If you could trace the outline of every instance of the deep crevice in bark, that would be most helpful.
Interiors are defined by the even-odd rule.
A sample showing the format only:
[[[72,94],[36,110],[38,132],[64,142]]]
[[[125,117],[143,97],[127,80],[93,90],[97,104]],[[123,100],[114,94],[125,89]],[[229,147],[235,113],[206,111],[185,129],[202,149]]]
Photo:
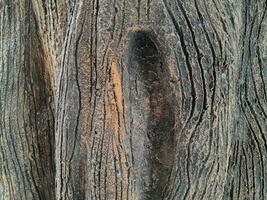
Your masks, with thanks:
[[[133,133],[138,135],[137,139],[140,139],[145,142],[141,144],[137,141],[135,141],[135,145],[144,145],[135,149],[135,155],[137,162],[137,174],[139,198],[143,200],[148,199],[162,199],[163,197],[164,190],[168,182],[168,177],[170,174],[174,159],[175,149],[174,126],[175,122],[174,103],[169,83],[166,63],[158,45],[155,37],[152,33],[141,30],[130,34],[130,39],[128,49],[128,68],[131,81],[130,80],[130,85],[137,84],[138,91],[135,92],[132,97],[135,102],[133,106],[140,111],[142,117],[144,117],[141,122],[143,127],[144,132],[135,129]]]

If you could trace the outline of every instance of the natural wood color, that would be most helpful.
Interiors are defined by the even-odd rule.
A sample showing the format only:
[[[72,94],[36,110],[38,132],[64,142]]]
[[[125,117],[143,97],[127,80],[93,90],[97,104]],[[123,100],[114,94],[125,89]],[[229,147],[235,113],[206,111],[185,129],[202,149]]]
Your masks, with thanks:
[[[263,0],[186,0],[72,0],[0,0],[0,200],[89,200],[158,200],[204,200],[267,199],[267,87],[267,39],[266,35],[267,23],[266,17],[267,3]]]

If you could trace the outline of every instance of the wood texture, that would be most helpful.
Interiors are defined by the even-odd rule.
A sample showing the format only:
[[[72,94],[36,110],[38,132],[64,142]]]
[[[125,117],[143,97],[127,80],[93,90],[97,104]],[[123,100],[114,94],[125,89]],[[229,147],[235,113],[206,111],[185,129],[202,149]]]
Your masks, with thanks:
[[[75,0],[71,1],[59,0],[0,0],[0,151],[0,192],[5,200],[19,199],[94,200],[164,200],[262,199],[267,199],[267,103],[266,86],[267,76],[266,1],[262,0],[209,0],[205,1],[193,0],[184,1],[180,0],[133,0]]]
[[[54,115],[52,111],[51,98],[52,100],[50,79],[46,67],[46,59],[41,46],[40,39],[37,35],[37,31],[31,3],[28,1],[21,1],[17,2],[9,1],[0,1],[0,47],[1,51],[0,56],[0,161],[1,167],[0,184],[3,189],[2,199],[6,200],[17,199],[54,199],[54,166],[53,161],[54,131]]]

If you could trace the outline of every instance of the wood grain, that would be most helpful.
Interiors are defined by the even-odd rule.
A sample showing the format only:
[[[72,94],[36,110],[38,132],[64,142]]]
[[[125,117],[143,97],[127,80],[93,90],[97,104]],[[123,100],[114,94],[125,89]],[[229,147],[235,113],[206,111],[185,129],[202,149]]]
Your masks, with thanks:
[[[132,0],[75,0],[71,1],[57,0],[0,0],[0,141],[0,193],[3,187],[3,199],[52,199],[133,200],[164,199],[168,200],[259,199],[263,200],[267,198],[267,137],[266,71],[267,66],[266,13],[267,5],[265,0],[209,0],[205,1],[193,0],[184,1],[180,0]]]

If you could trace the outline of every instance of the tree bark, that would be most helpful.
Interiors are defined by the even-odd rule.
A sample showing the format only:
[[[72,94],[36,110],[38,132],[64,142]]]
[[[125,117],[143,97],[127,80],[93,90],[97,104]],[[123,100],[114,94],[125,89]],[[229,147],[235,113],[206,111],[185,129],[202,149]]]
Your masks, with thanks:
[[[0,47],[1,51],[0,56],[0,127],[0,148],[1,173],[0,177],[1,193],[2,199],[6,200],[17,199],[53,199],[55,195],[54,188],[54,184],[55,170],[53,158],[54,134],[54,116],[51,103],[52,98],[50,79],[46,67],[46,57],[43,52],[39,37],[37,35],[37,26],[30,1],[0,1]]]
[[[119,0],[77,0],[73,1],[57,0],[21,0],[17,1],[0,0],[0,149],[0,199],[45,199],[68,200],[72,199],[143,200],[157,199],[162,200],[267,199],[267,105],[266,84],[267,78],[266,1],[244,0],[209,0],[205,1],[193,0],[184,1],[156,0],[133,1]]]

